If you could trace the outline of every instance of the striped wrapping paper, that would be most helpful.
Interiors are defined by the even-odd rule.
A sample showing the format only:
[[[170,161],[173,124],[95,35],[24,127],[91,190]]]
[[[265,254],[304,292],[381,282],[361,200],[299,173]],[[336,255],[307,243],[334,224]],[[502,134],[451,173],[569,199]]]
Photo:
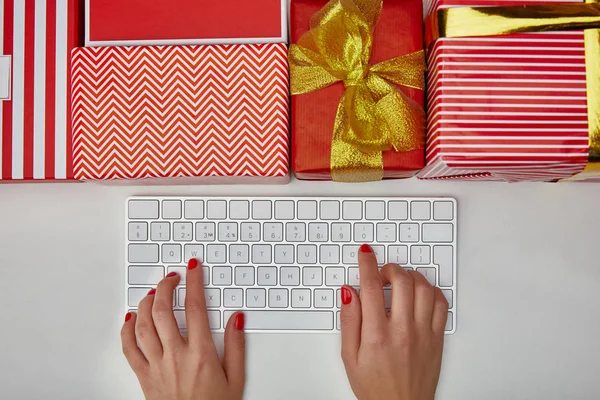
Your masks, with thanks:
[[[0,0],[0,82],[0,181],[42,180],[58,180],[73,179],[71,147],[70,102],[70,70],[69,66],[70,52],[83,38],[79,17],[82,4],[80,0]]]
[[[551,181],[569,177],[582,171],[588,160],[588,124],[583,30],[559,32],[516,34],[492,37],[460,38],[440,38],[430,47],[428,53],[429,68],[427,101],[428,115],[428,130],[426,154],[426,166],[418,176],[423,179],[462,179],[520,181]],[[451,6],[475,6],[547,4],[548,1],[461,0],[431,0],[427,5],[427,13]]]
[[[72,53],[73,153],[75,177],[82,180],[100,180],[154,178],[195,178],[195,182],[226,183],[242,182],[285,183],[289,181],[288,88],[287,45],[279,43],[243,45],[104,47],[77,48]]]

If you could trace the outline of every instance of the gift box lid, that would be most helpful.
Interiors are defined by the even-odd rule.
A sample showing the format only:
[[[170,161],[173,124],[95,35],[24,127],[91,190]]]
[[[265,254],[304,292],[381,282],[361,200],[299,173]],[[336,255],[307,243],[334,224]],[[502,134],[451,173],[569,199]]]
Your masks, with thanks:
[[[261,177],[269,179],[288,176],[288,75],[286,46],[282,44],[245,45],[114,47],[76,48],[72,54],[73,81],[74,172],[76,178],[85,180],[158,177],[165,178],[188,177]]]
[[[86,27],[85,40],[86,46],[131,45],[174,45],[197,44],[273,43],[287,42],[287,0],[130,0],[86,0]]]
[[[83,38],[80,14],[83,4],[80,0],[50,0],[43,2],[16,0],[0,0],[0,17],[2,21],[0,28],[0,181],[46,180],[59,180],[72,179],[70,104],[70,50],[81,44]]]

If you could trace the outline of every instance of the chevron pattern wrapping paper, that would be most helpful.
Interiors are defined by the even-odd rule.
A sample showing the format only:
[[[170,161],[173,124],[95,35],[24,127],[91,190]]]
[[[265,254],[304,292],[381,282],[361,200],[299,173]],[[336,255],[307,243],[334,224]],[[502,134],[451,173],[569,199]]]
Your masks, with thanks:
[[[75,178],[83,180],[162,177],[287,177],[289,168],[288,155],[288,80],[287,49],[285,44],[259,44],[255,45],[119,47],[76,48],[72,53],[73,160]]]

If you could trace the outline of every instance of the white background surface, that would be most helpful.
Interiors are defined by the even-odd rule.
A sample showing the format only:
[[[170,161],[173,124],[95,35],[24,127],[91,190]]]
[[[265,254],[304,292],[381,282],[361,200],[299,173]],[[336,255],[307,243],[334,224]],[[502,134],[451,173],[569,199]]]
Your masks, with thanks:
[[[600,261],[600,184],[515,184],[456,182],[424,182],[405,180],[356,185],[294,181],[286,186],[209,186],[153,187],[102,186],[91,184],[0,184],[0,399],[143,399],[138,383],[121,354],[119,332],[124,316],[124,198],[137,194],[244,195],[392,196],[449,195],[458,200],[458,319],[457,334],[447,337],[438,400],[493,399],[600,399]],[[339,356],[338,335],[253,335],[248,336],[248,379],[245,398],[255,400],[353,399]]]

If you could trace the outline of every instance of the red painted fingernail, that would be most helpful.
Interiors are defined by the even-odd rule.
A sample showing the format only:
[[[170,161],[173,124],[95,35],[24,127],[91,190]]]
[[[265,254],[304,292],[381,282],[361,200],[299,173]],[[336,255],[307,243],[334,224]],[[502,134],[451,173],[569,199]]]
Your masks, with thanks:
[[[132,317],[132,313],[130,312],[128,312],[125,317],[125,322],[128,322]]]
[[[245,317],[244,313],[240,312],[236,314],[235,321],[235,328],[240,331],[243,331],[244,329],[245,321]]]
[[[154,295],[156,291],[157,290],[153,288],[153,289],[150,290],[147,295]]]
[[[352,300],[352,294],[350,290],[346,287],[342,287],[341,295],[341,299],[343,304],[346,305],[350,304]]]
[[[166,277],[169,278],[177,276],[177,273],[175,272],[171,272],[167,274]]]
[[[198,265],[198,260],[194,258],[191,258],[188,263],[188,270],[192,270],[196,268]]]
[[[362,244],[359,249],[361,251],[359,252],[367,253],[371,253],[373,252],[371,246],[367,244]]]

